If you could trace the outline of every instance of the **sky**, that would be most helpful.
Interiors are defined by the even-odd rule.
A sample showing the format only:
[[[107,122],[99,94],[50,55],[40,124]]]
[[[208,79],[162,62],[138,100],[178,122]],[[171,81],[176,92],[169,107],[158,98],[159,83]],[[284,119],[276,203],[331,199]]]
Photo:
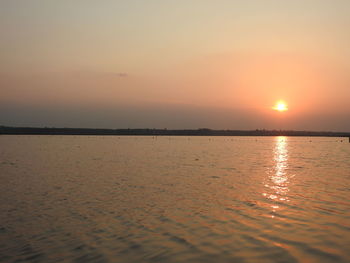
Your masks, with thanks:
[[[215,0],[130,0],[126,1],[112,0],[97,1],[87,0],[0,0],[0,125],[50,127],[133,128],[163,128],[176,129],[201,128],[224,129],[277,129],[343,131],[350,131],[350,0]],[[288,105],[288,111],[279,112],[272,109],[278,100],[284,100]]]

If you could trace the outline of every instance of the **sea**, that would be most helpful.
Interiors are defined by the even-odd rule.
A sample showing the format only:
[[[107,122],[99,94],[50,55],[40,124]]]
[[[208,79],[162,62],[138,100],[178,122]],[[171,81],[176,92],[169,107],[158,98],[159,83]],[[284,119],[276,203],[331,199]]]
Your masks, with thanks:
[[[73,262],[77,263],[132,262],[204,262],[291,263],[350,262],[350,144],[347,138],[323,137],[265,137],[109,136],[1,135],[0,140],[0,262]]]

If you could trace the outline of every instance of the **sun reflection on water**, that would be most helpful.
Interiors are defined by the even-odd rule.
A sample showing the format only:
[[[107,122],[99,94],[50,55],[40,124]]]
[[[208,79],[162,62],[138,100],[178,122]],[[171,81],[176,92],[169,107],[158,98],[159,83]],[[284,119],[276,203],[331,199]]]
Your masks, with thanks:
[[[280,194],[285,192],[289,189],[286,187],[288,183],[287,171],[288,165],[288,158],[287,141],[287,137],[286,137],[281,136],[276,138],[276,142],[274,151],[275,171],[274,175],[271,178],[271,179],[275,185],[276,193]]]
[[[289,202],[288,195],[289,189],[288,184],[289,186],[289,177],[287,173],[288,165],[288,138],[284,136],[276,137],[275,143],[273,151],[273,166],[269,173],[268,183],[265,184],[265,187],[269,189],[262,195],[271,200],[278,202]],[[274,213],[281,207],[277,204],[272,204],[271,208]]]

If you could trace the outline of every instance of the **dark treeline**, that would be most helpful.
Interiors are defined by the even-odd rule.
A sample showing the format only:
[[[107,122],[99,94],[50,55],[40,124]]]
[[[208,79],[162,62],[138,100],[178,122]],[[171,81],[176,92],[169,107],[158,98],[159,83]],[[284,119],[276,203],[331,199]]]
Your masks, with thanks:
[[[267,130],[263,129],[249,130],[214,130],[205,128],[201,129],[167,130],[169,129],[103,129],[81,128],[55,128],[19,127],[0,126],[0,134],[7,135],[134,135],[157,136],[315,136],[338,137],[350,137],[350,132],[337,132],[315,131],[304,131],[282,130]]]

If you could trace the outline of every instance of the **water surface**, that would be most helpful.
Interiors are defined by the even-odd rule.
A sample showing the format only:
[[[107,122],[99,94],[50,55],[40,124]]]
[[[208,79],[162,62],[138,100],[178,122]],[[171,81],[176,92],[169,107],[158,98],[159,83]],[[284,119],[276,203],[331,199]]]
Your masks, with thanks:
[[[342,138],[272,137],[166,137],[68,136],[0,136],[0,262],[229,262],[350,262],[350,144]]]

